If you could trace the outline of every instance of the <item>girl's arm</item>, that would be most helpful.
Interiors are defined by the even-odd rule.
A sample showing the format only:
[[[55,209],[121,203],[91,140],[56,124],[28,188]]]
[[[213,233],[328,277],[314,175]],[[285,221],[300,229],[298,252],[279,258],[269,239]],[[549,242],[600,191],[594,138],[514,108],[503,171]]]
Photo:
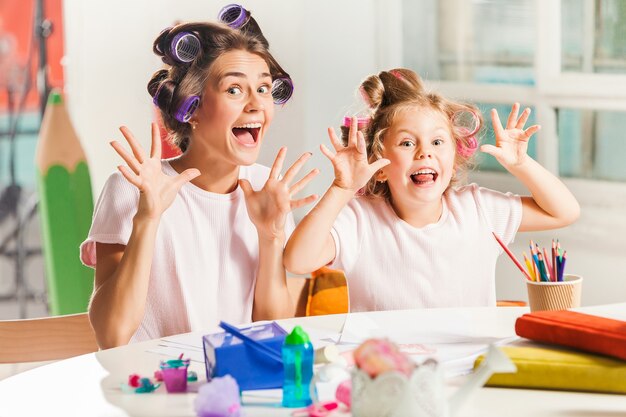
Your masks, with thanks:
[[[247,209],[251,220],[257,228],[259,248],[259,262],[256,279],[252,317],[253,321],[293,317],[295,308],[287,287],[285,269],[283,265],[283,255],[285,240],[285,234],[284,227],[288,213],[292,210],[314,201],[318,196],[313,195],[297,200],[292,200],[291,196],[301,190],[319,171],[315,169],[290,187],[290,184],[304,164],[311,157],[310,153],[303,154],[286,172],[283,178],[279,178],[286,154],[286,148],[282,147],[279,152],[273,165],[268,180],[260,191],[254,191],[247,180],[240,180],[240,185],[245,196]]]
[[[170,177],[161,172],[161,146],[158,125],[152,124],[152,149],[149,158],[127,128],[122,126],[121,130],[132,150],[132,155],[125,150],[119,142],[113,141],[112,146],[128,165],[118,167],[123,176],[140,190],[140,195],[137,212],[133,220],[132,231],[127,246],[96,243],[96,273],[94,291],[89,307],[89,317],[100,348],[109,348],[128,343],[143,319],[156,234],[162,213],[170,206],[181,186],[200,174],[197,169],[189,169],[175,177]]]
[[[347,146],[343,146],[331,127],[327,130],[335,152],[330,151],[323,144],[319,147],[324,155],[329,158],[334,167],[335,179],[318,204],[306,215],[293,232],[285,249],[284,260],[287,269],[295,273],[304,274],[315,270],[322,266],[327,264],[335,258],[336,248],[330,233],[333,224],[339,213],[343,208],[353,197],[356,192],[365,185],[376,171],[389,164],[389,159],[380,159],[369,165],[366,150],[365,140],[362,134],[357,128],[357,118],[353,118]]]
[[[503,128],[496,110],[492,108],[492,119],[496,140],[496,146],[490,145],[483,145],[480,150],[494,156],[506,169],[523,183],[531,193],[531,197],[522,197],[523,212],[519,231],[534,231],[558,228],[566,226],[574,222],[579,217],[580,207],[574,196],[559,179],[527,155],[528,139],[541,128],[536,125],[523,129],[530,114],[530,109],[526,108],[518,119],[519,103],[515,103],[508,118],[506,129]]]

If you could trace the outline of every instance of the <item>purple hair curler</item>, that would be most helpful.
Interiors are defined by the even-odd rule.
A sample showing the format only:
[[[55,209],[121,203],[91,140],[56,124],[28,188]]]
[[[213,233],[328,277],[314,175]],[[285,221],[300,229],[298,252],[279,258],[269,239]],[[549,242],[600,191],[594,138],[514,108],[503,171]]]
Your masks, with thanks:
[[[174,116],[179,122],[183,123],[187,123],[191,118],[193,114],[200,104],[200,100],[199,96],[194,95],[187,98],[179,108]]]
[[[370,117],[357,117],[357,128],[359,129],[368,125],[370,121]],[[352,118],[354,117],[349,116],[345,116],[343,120],[343,126],[348,128],[351,127],[352,123]]]
[[[197,36],[189,32],[179,32],[172,40],[170,46],[170,51],[171,57],[182,63],[187,63],[193,61],[198,55],[200,53],[201,47],[200,41]]]
[[[161,82],[154,95],[152,100],[154,105],[158,107],[159,106],[158,102],[158,98],[164,84],[165,83]]]
[[[294,88],[293,84],[290,78],[286,77],[280,77],[273,80],[271,93],[275,104],[283,104],[287,102],[293,94]]]
[[[249,15],[244,7],[238,4],[229,4],[221,9],[218,15],[218,20],[223,23],[234,29],[238,29],[245,25],[249,17]]]

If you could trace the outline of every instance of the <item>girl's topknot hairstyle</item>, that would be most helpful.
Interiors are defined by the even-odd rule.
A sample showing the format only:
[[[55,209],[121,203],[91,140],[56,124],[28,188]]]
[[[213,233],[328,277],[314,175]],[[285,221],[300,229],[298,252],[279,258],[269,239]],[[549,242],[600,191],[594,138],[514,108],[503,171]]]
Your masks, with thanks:
[[[370,122],[363,131],[366,140],[368,156],[370,163],[381,158],[384,145],[385,134],[392,124],[397,115],[408,108],[416,106],[428,108],[443,114],[450,123],[450,132],[456,143],[455,167],[457,174],[452,180],[451,185],[459,181],[461,175],[473,167],[473,155],[478,146],[476,136],[483,124],[481,113],[476,106],[447,99],[436,93],[427,91],[420,77],[414,72],[408,69],[398,68],[370,76],[361,83],[359,90],[370,110]],[[391,198],[390,190],[386,182],[378,182],[374,176],[365,187],[365,195],[382,197],[387,199]],[[460,122],[470,120],[473,125],[465,125]]]
[[[259,56],[267,63],[273,81],[289,79],[289,75],[281,67],[268,50],[267,42],[260,32],[257,25],[246,32],[232,28],[220,23],[197,22],[193,23],[180,24],[164,30],[158,35],[153,44],[153,50],[168,67],[155,72],[147,85],[148,92],[153,98],[154,104],[159,108],[163,122],[169,134],[169,140],[184,152],[187,149],[192,129],[189,123],[194,111],[200,106],[203,93],[211,73],[211,66],[219,56],[230,51],[237,50],[245,51]]]

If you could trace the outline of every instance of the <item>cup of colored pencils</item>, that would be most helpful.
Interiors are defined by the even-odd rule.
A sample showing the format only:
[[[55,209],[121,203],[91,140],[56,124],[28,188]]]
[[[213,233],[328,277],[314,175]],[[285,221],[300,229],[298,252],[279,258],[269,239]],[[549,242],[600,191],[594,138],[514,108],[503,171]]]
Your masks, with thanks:
[[[522,264],[494,232],[496,240],[526,278],[530,311],[559,310],[579,307],[581,298],[582,282],[581,276],[564,273],[567,257],[567,252],[562,250],[558,241],[552,241],[552,246],[549,252],[531,240],[530,245],[530,257],[523,253],[525,268]]]

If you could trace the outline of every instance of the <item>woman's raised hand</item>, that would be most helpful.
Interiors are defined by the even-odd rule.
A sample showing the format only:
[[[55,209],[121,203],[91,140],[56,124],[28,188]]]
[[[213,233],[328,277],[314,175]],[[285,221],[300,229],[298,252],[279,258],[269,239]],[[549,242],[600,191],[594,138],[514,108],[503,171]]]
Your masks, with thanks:
[[[331,161],[334,169],[335,179],[332,183],[336,186],[354,193],[363,187],[377,171],[390,163],[388,159],[379,159],[370,164],[368,161],[365,140],[362,132],[358,131],[357,122],[357,118],[352,118],[348,143],[345,147],[336,135],[333,128],[328,128],[328,133],[331,143],[334,147],[335,153],[328,149],[324,144],[320,145],[321,152]]]
[[[298,199],[291,198],[305,186],[319,173],[319,169],[313,169],[303,178],[291,185],[295,177],[307,160],[311,157],[311,153],[305,153],[287,170],[281,179],[280,175],[286,155],[287,147],[282,147],[279,151],[271,169],[269,177],[262,189],[258,191],[254,190],[248,180],[244,179],[238,181],[245,196],[248,213],[260,236],[267,239],[284,238],[284,227],[287,215],[290,211],[315,201],[318,197],[317,194]]]
[[[530,115],[530,109],[526,108],[518,118],[520,103],[515,103],[512,108],[507,121],[506,128],[503,128],[496,109],[492,109],[491,113],[496,142],[495,146],[487,144],[481,146],[481,151],[489,154],[495,157],[501,165],[508,169],[521,165],[528,158],[527,151],[529,138],[540,129],[540,125],[534,125],[524,129],[524,127]]]
[[[144,215],[150,218],[159,218],[162,214],[172,203],[177,193],[183,185],[200,175],[200,171],[194,168],[188,169],[176,176],[169,176],[162,172],[161,157],[161,139],[159,129],[156,123],[152,123],[152,142],[150,155],[148,157],[143,148],[127,127],[123,126],[119,129],[130,146],[132,154],[127,151],[117,140],[112,141],[111,145],[126,163],[127,167],[123,165],[118,166],[119,171],[128,181],[139,189],[140,193],[137,215]]]

